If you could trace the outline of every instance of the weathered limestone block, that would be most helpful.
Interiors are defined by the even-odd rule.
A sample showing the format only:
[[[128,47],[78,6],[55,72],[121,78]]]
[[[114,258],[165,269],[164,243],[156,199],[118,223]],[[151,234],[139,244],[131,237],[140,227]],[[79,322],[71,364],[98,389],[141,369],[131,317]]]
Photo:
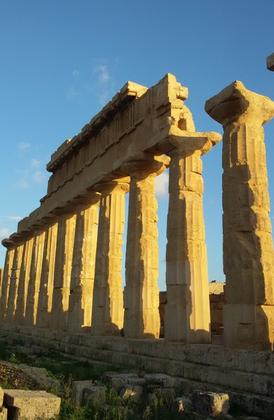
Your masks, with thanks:
[[[130,400],[135,402],[139,402],[141,399],[143,394],[143,390],[142,386],[138,385],[128,385],[128,386],[123,387],[119,394],[120,397],[125,400]]]
[[[118,392],[124,387],[128,385],[142,385],[146,382],[143,378],[139,378],[137,374],[133,373],[126,373],[110,372],[106,372],[103,376],[103,378],[104,382],[113,388]]]
[[[25,242],[20,274],[19,278],[18,291],[17,301],[15,315],[15,321],[17,325],[23,325],[25,321],[27,298],[29,281],[32,257],[32,253],[34,238],[30,238]]]
[[[274,103],[271,99],[257,94],[245,88],[241,82],[237,81],[206,102],[206,110],[212,118],[223,124],[224,128],[223,161],[223,218],[224,240],[224,270],[226,277],[224,316],[224,335],[226,344],[233,347],[255,347],[259,349],[269,349],[274,340],[274,284],[273,280],[274,260],[271,226],[266,157],[263,124],[270,120],[274,115]]]
[[[222,415],[226,415],[228,412],[230,407],[229,400],[229,395],[224,393],[203,392],[197,391],[192,394],[192,400],[194,411],[201,415],[206,416],[216,417]]]
[[[106,399],[106,393],[107,389],[105,386],[99,385],[95,385],[84,389],[83,394],[83,403],[86,404],[90,402],[94,405],[100,405],[105,403]]]
[[[45,236],[45,242],[42,265],[41,279],[39,296],[37,318],[37,326],[44,328],[49,328],[50,315],[52,310],[53,291],[54,277],[55,259],[56,255],[57,235],[58,224],[56,223],[48,227]]]
[[[17,299],[18,287],[22,258],[24,245],[18,245],[15,250],[12,268],[11,270],[9,291],[8,302],[6,317],[6,322],[9,324],[13,323],[16,309],[16,303]]]
[[[186,107],[181,119],[181,128],[178,128],[170,138],[173,148],[169,153],[171,157],[169,179],[169,203],[167,229],[166,272],[167,292],[167,301],[165,317],[165,339],[170,340],[183,341],[189,343],[201,343],[210,342],[210,317],[207,260],[203,211],[203,184],[201,156],[209,151],[222,137],[216,133],[201,133],[195,132],[194,124],[189,111]]]
[[[53,394],[48,393],[44,391],[34,391],[11,389],[4,389],[4,405],[8,408],[9,414],[11,419],[21,420],[25,420],[50,419],[55,418],[59,413],[60,409],[61,399]]]
[[[3,404],[3,401],[4,393],[3,389],[0,387],[0,408]]]
[[[79,209],[77,213],[72,267],[71,282],[71,291],[69,304],[68,325],[68,329],[75,332],[80,331],[82,327],[91,327],[92,304],[95,268],[96,249],[98,228],[98,216],[99,194],[93,198],[93,202],[87,207]]]
[[[85,389],[89,389],[94,387],[94,382],[91,380],[84,380],[80,381],[73,381],[72,386],[72,396],[73,400],[77,406],[79,406],[83,405],[83,394]]]
[[[33,243],[31,264],[30,271],[30,275],[28,287],[27,300],[25,320],[25,325],[32,326],[36,325],[37,312],[41,278],[42,266],[42,262],[44,246],[45,236],[45,232],[37,234],[34,238],[34,243]]]
[[[159,337],[160,329],[159,302],[158,273],[158,252],[157,201],[155,195],[155,176],[165,168],[161,160],[148,155],[146,159],[129,163],[129,167],[128,171],[131,175],[129,198],[129,207],[127,241],[126,262],[126,283],[124,291],[124,336],[133,338]]]
[[[128,184],[127,179],[122,179],[105,184],[102,188],[101,195],[96,257],[95,276],[92,312],[92,333],[95,335],[119,335],[123,324],[123,302],[122,275],[121,271],[123,235],[125,218],[125,194],[128,189]]]
[[[1,300],[0,309],[0,320],[2,324],[5,320],[6,314],[8,301],[10,284],[11,268],[12,270],[13,261],[15,250],[14,248],[10,248],[12,249],[7,249],[5,261],[4,272],[3,271],[2,289]]]
[[[174,406],[175,411],[179,414],[184,414],[193,412],[193,407],[192,402],[190,398],[186,396],[182,396],[175,399]]]
[[[155,385],[167,388],[169,387],[173,387],[175,385],[175,381],[174,377],[171,376],[166,374],[160,373],[150,373],[144,375],[144,378],[147,384],[151,385]]]
[[[72,263],[74,240],[75,235],[76,215],[61,216],[58,224],[57,245],[55,262],[52,310],[50,318],[50,324],[51,328],[63,330],[67,329],[67,324],[69,304],[70,288]]]
[[[271,55],[267,57],[267,68],[272,71],[274,71],[274,53],[271,54]]]
[[[6,408],[5,407],[1,407],[0,410],[0,420],[7,420],[8,418],[8,412]]]

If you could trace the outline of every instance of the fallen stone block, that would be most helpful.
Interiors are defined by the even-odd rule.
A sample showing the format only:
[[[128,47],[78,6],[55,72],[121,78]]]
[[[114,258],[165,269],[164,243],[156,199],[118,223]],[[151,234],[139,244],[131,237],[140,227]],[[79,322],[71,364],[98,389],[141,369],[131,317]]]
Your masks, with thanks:
[[[149,384],[153,384],[158,385],[164,387],[170,387],[174,386],[175,382],[175,378],[165,374],[157,373],[153,373],[155,374],[145,374],[144,377],[145,381]]]
[[[98,385],[94,385],[87,388],[85,388],[83,392],[83,403],[86,404],[90,402],[95,405],[97,405],[105,403],[106,399],[106,390],[107,390],[105,386]]]
[[[125,400],[129,400],[136,402],[140,401],[141,398],[143,393],[143,389],[140,385],[130,386],[130,385],[123,388],[122,389],[119,394],[121,398],[122,398]]]
[[[198,391],[194,391],[192,395],[192,402],[194,411],[201,415],[207,415],[212,417],[216,417],[219,415],[226,415],[228,412],[230,407],[229,400],[229,395],[225,393],[203,392]]]
[[[92,380],[84,380],[82,381],[73,381],[72,386],[72,398],[75,403],[77,406],[81,406],[83,403],[83,394],[85,389],[93,388],[94,384]]]
[[[36,420],[40,418],[44,420],[53,418],[59,414],[60,410],[61,399],[53,394],[50,394],[45,391],[31,391],[27,390],[5,389],[4,392],[4,404],[7,409],[8,407],[9,419],[12,420]]]
[[[7,420],[8,418],[8,412],[6,408],[5,407],[1,407],[0,410],[0,420]]]
[[[176,412],[180,414],[187,413],[191,412],[193,408],[191,399],[185,396],[181,396],[181,397],[176,398],[174,402],[174,408]]]
[[[124,373],[110,372],[106,372],[103,376],[103,380],[108,384],[119,392],[121,389],[129,384],[134,383],[134,385],[138,385],[138,381],[142,382],[141,378],[139,378],[137,374],[133,373]]]

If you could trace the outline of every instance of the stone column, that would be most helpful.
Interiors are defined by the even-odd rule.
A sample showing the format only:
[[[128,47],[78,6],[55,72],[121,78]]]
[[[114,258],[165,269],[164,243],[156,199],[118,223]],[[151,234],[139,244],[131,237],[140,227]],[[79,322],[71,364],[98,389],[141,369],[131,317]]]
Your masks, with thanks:
[[[33,238],[26,240],[24,248],[20,273],[19,279],[18,290],[18,294],[15,314],[16,324],[19,325],[23,325],[25,322],[25,317],[27,297],[29,280],[30,276],[30,272],[32,256]]]
[[[12,249],[7,249],[6,254],[2,284],[2,291],[0,309],[0,322],[3,323],[5,319],[6,315],[8,300],[10,284],[10,280],[11,270],[13,264],[13,260],[15,251],[15,248],[10,248]]]
[[[274,274],[273,247],[270,216],[270,206],[263,124],[270,120],[274,115],[274,103],[271,99],[257,94],[245,88],[241,82],[237,81],[206,102],[206,110],[212,118],[224,125],[223,163],[223,219],[224,241],[224,270],[226,278],[224,317],[224,335],[226,345],[234,347],[269,349],[274,340]]]
[[[73,332],[80,332],[82,327],[91,327],[92,304],[95,267],[96,248],[98,225],[98,218],[99,194],[89,206],[78,210],[76,218],[76,225],[74,247],[72,266],[71,285],[71,291],[69,304],[68,325],[68,329]]]
[[[92,333],[95,335],[119,335],[123,324],[123,297],[121,268],[122,262],[122,252],[123,236],[125,217],[125,194],[128,189],[128,183],[123,180],[117,180],[100,186],[101,195],[98,232],[98,236],[96,256],[95,275],[93,299],[92,314]]]
[[[44,328],[49,328],[49,324],[52,308],[53,290],[54,276],[55,258],[56,254],[57,234],[57,230],[58,226],[56,222],[54,225],[49,226],[45,234],[45,242],[42,265],[41,281],[40,286],[37,319],[37,326]]]
[[[59,330],[64,330],[67,328],[67,324],[69,304],[70,289],[72,262],[75,229],[76,215],[62,215],[58,223],[57,246],[55,263],[54,276],[53,298],[50,327]]]
[[[0,272],[0,301],[1,303],[2,292],[2,288],[3,274],[3,270],[1,267]]]
[[[10,283],[8,301],[6,316],[6,321],[8,324],[12,324],[14,320],[14,316],[15,314],[17,297],[20,272],[22,260],[22,257],[24,245],[20,244],[22,245],[17,245],[15,249],[13,261],[10,278]]]
[[[157,201],[155,195],[155,178],[165,167],[161,161],[155,159],[152,163],[153,155],[152,159],[138,162],[133,162],[128,164],[131,177],[129,197],[129,206],[126,259],[126,283],[124,291],[124,336],[134,338],[158,338],[160,331],[159,300],[158,275],[158,252]]]
[[[37,234],[34,238],[30,271],[30,277],[28,287],[27,301],[26,310],[26,322],[25,322],[27,326],[35,326],[36,324],[37,313],[38,305],[38,299],[39,295],[41,278],[43,253],[45,237],[45,232]]]
[[[165,339],[172,341],[182,341],[186,343],[207,343],[211,342],[210,327],[210,316],[207,259],[203,210],[203,184],[201,156],[209,151],[213,145],[221,140],[221,136],[216,133],[200,133],[196,132],[190,111],[185,106],[180,128],[173,128],[169,141],[172,147],[168,153],[171,158],[169,173],[169,203],[167,227],[166,273],[167,293],[167,302],[165,316]]]

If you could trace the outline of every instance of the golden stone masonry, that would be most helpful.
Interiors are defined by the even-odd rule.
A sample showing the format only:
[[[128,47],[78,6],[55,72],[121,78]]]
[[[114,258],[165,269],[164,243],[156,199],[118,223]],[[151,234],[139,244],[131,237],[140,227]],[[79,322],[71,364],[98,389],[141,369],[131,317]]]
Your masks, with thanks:
[[[7,249],[4,269],[0,271],[0,331],[53,348],[101,360],[111,356],[113,362],[133,364],[142,361],[144,367],[153,368],[195,380],[240,388],[234,368],[246,376],[244,390],[250,391],[248,378],[257,362],[256,354],[271,354],[274,338],[274,259],[263,125],[274,117],[274,101],[249,90],[238,80],[206,102],[205,111],[223,126],[223,224],[225,288],[224,321],[220,316],[222,307],[216,307],[214,324],[223,329],[223,341],[214,341],[210,316],[213,310],[210,306],[203,204],[203,156],[222,140],[222,136],[214,132],[197,132],[190,111],[185,104],[189,90],[180,84],[172,74],[168,74],[150,89],[129,81],[98,114],[73,138],[65,141],[52,156],[46,168],[51,172],[46,196],[41,199],[40,206],[18,224],[18,230],[2,243]],[[169,197],[167,223],[166,272],[166,306],[159,311],[157,203],[155,192],[155,178],[169,167]],[[126,193],[129,197],[125,265],[125,288],[122,281],[123,241],[126,212]],[[270,390],[255,389],[257,385],[252,382],[252,390],[268,396]],[[248,363],[241,365],[242,351],[246,351]],[[267,61],[269,69],[273,69],[273,54]],[[164,328],[160,328],[160,312],[164,322]],[[269,374],[263,369],[256,374]]]

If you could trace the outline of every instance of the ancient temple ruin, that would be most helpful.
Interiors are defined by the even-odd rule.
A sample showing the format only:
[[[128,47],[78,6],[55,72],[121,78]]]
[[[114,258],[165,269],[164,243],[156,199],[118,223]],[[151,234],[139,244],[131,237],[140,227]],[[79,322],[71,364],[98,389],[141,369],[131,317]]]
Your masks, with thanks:
[[[51,174],[46,195],[38,208],[18,224],[18,231],[2,242],[7,249],[5,266],[1,277],[0,332],[35,343],[87,357],[134,365],[140,363],[147,368],[179,374],[185,378],[239,388],[239,377],[244,378],[243,390],[269,395],[269,390],[248,379],[255,372],[261,378],[269,374],[269,359],[274,340],[274,260],[263,124],[274,118],[274,101],[249,90],[240,82],[235,82],[206,102],[206,113],[224,126],[223,147],[223,204],[225,295],[224,318],[224,343],[217,346],[212,344],[203,202],[202,158],[223,138],[216,132],[197,132],[190,111],[185,104],[189,90],[180,84],[173,75],[169,74],[150,89],[129,81],[106,106],[73,138],[64,142],[52,156],[47,168]],[[167,302],[165,310],[165,335],[160,339],[158,267],[157,201],[155,195],[155,178],[169,167],[169,200],[167,225],[166,274]],[[128,224],[125,263],[126,283],[123,291],[122,280],[123,237],[125,221],[125,195],[129,193]]]

